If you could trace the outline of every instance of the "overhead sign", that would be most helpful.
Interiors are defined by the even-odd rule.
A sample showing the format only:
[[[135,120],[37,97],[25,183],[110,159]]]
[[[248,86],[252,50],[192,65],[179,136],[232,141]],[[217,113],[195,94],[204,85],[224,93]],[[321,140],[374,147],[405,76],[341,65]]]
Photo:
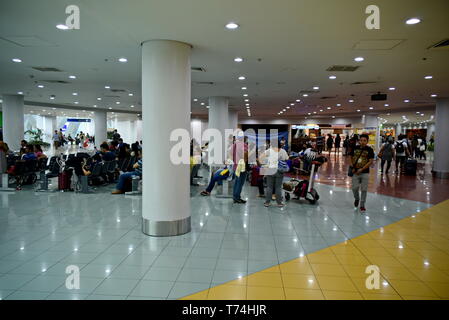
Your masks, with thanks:
[[[292,125],[292,129],[319,129],[319,126],[317,125],[310,124],[312,125]]]
[[[72,118],[70,119],[71,118],[67,119],[67,122],[91,122],[91,119],[80,119]]]

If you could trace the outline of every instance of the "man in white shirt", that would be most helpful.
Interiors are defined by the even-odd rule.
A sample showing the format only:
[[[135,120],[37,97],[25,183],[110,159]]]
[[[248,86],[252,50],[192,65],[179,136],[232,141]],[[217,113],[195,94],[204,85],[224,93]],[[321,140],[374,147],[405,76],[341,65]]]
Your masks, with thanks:
[[[399,174],[403,170],[407,157],[410,155],[408,147],[407,140],[405,136],[401,134],[401,135],[398,136],[398,141],[395,142],[396,159],[395,162],[396,170],[396,174]],[[399,165],[401,170],[399,172]]]

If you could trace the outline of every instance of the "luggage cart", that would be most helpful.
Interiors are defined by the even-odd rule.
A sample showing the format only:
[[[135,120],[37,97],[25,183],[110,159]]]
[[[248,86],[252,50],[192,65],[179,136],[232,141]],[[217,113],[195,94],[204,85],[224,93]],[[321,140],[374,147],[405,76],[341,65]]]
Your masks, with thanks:
[[[315,204],[319,200],[319,196],[317,192],[313,187],[314,183],[314,175],[316,170],[321,164],[320,162],[314,161],[312,163],[309,180],[305,180],[301,181],[297,179],[292,179],[288,182],[283,184],[283,189],[285,193],[285,198],[288,202],[294,195],[296,201],[301,199],[306,200],[311,204]],[[306,190],[301,189],[304,187]],[[307,185],[305,186],[305,182]]]

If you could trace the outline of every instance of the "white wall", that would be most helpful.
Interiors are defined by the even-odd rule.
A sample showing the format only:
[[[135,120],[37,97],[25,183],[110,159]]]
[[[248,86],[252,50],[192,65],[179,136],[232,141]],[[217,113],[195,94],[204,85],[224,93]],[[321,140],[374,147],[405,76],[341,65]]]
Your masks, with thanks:
[[[204,132],[208,127],[208,122],[204,120],[200,119],[191,119],[191,130],[190,134],[192,138],[196,140],[198,144],[203,145],[204,143],[202,140],[202,136]]]

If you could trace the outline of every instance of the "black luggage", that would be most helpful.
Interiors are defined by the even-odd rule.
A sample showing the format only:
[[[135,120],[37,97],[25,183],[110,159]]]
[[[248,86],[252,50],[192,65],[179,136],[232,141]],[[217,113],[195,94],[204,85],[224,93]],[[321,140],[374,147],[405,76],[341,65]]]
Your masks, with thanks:
[[[417,160],[413,159],[407,159],[404,166],[404,171],[406,175],[416,176],[417,166]]]

